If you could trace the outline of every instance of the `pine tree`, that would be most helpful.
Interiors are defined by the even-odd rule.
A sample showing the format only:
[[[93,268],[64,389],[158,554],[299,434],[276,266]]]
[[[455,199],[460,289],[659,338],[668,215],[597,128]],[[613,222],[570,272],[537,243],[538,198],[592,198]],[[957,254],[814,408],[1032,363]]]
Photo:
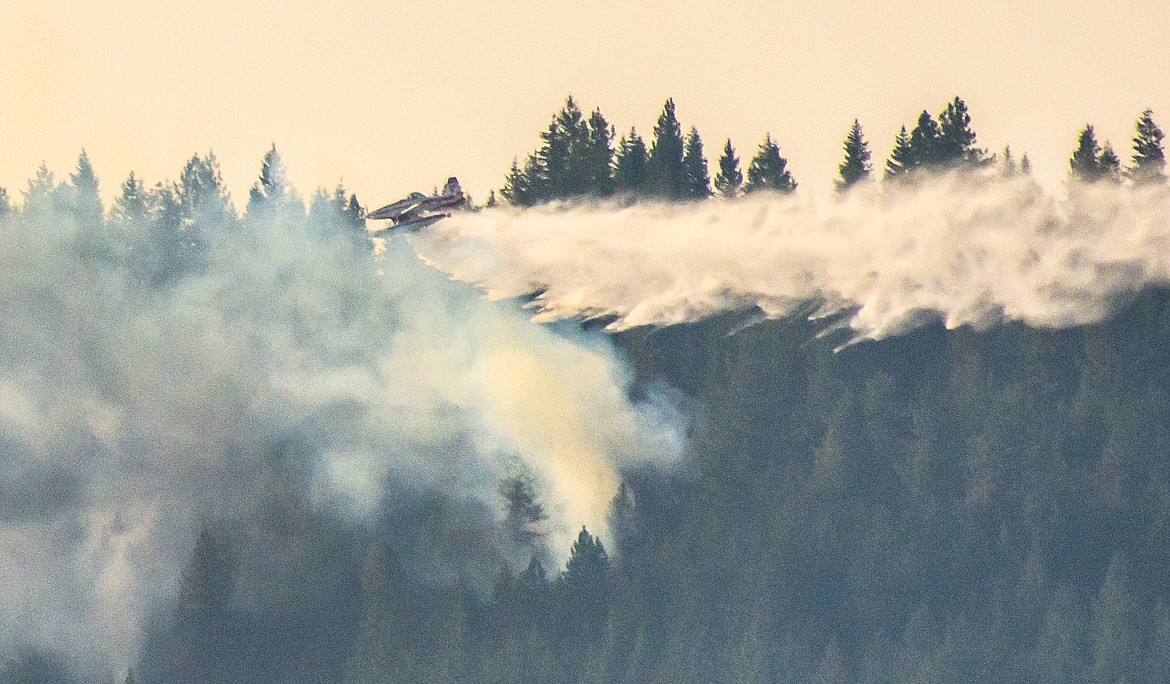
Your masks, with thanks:
[[[767,135],[749,165],[747,173],[747,182],[743,190],[749,193],[762,190],[776,191],[783,193],[791,193],[796,189],[797,185],[791,174],[787,169],[787,160],[781,157],[778,145]]]
[[[686,138],[684,154],[682,162],[684,171],[684,191],[683,196],[689,199],[705,199],[711,195],[708,167],[703,151],[703,145],[697,129],[692,126]]]
[[[648,189],[652,195],[665,199],[677,199],[684,196],[685,180],[685,171],[683,167],[684,150],[685,146],[680,125],[675,113],[675,106],[671,98],[664,103],[663,109],[654,128],[654,140],[649,152],[648,163]]]
[[[275,219],[289,198],[289,188],[286,177],[286,169],[274,143],[271,148],[264,154],[258,179],[251,189],[245,215],[254,219]]]
[[[860,123],[856,118],[850,128],[843,145],[845,155],[844,160],[839,166],[839,177],[834,184],[839,193],[858,183],[869,178],[872,170],[871,161],[871,154],[865,141]]]
[[[489,190],[489,195],[485,203],[485,208],[494,208],[498,206],[498,201],[495,190]]]
[[[359,201],[355,194],[350,193],[348,202],[345,207],[343,214],[348,223],[361,234],[364,234],[366,230],[366,213],[365,209]]]
[[[502,197],[510,204],[514,206],[530,206],[536,203],[532,196],[530,180],[527,173],[519,167],[517,160],[514,158],[501,192]]]
[[[544,189],[542,200],[573,198],[585,194],[589,187],[593,154],[590,148],[590,131],[579,107],[570,94],[561,110],[555,114],[546,131],[541,135],[543,143],[538,155],[542,163],[543,177],[539,185]]]
[[[103,219],[103,208],[99,193],[99,183],[86,151],[82,149],[79,158],[76,172],[70,174],[70,182],[73,213],[82,229],[92,231],[97,229],[101,226]]]
[[[1020,173],[1024,175],[1032,175],[1032,165],[1029,157],[1027,153],[1022,156],[1020,163]]]
[[[611,568],[609,557],[600,538],[596,538],[583,526],[571,548],[571,554],[566,564],[564,579],[567,584],[572,585],[590,586],[605,580]]]
[[[732,146],[730,139],[727,139],[722,155],[719,161],[719,173],[715,176],[714,184],[717,191],[725,198],[733,198],[738,195],[743,181],[743,176],[740,170],[739,161]]]
[[[198,537],[191,557],[181,579],[179,598],[179,605],[181,610],[215,613],[225,612],[231,597],[233,580],[227,552],[223,545],[207,528],[203,528]]]
[[[13,213],[13,209],[7,190],[0,186],[0,220]]]
[[[1019,174],[1019,169],[1013,156],[1009,145],[1006,145],[1001,156],[999,171],[1002,178],[1011,178]]]
[[[1096,182],[1101,176],[1098,158],[1102,149],[1097,142],[1092,124],[1087,124],[1078,137],[1078,143],[1070,160],[1070,177],[1074,180],[1087,183]]]
[[[907,178],[914,169],[914,153],[911,146],[911,140],[906,128],[903,125],[895,140],[895,145],[887,161],[885,175],[885,180],[898,180]]]
[[[1106,140],[1102,147],[1101,152],[1098,158],[1098,168],[1101,180],[1107,181],[1117,184],[1121,184],[1121,164],[1120,159],[1114,151],[1108,140]]]
[[[939,126],[928,112],[924,110],[920,115],[916,125],[910,135],[910,160],[909,168],[913,170],[937,167],[942,160]]]
[[[622,137],[619,143],[615,160],[614,180],[615,190],[620,193],[635,195],[643,194],[646,190],[648,171],[648,153],[644,142],[637,132],[635,128],[631,128],[629,134]]]
[[[213,151],[209,151],[205,158],[195,154],[185,165],[177,185],[178,197],[184,219],[189,223],[196,222],[218,225],[235,216],[229,194],[224,184],[218,161]]]
[[[1136,185],[1161,185],[1166,183],[1164,147],[1162,143],[1164,134],[1152,119],[1152,110],[1146,109],[1139,118],[1135,126],[1136,134],[1133,140],[1133,154],[1131,164],[1128,170],[1128,175]]]
[[[26,189],[22,191],[23,199],[23,210],[25,214],[36,214],[50,211],[56,208],[58,192],[54,174],[47,167],[43,160],[33,178],[29,178]]]
[[[603,198],[613,193],[614,138],[616,131],[606,120],[598,108],[590,116],[588,123],[588,142],[586,150],[587,157],[585,161],[587,193]]]
[[[111,209],[111,222],[123,228],[144,225],[149,217],[149,197],[141,180],[131,171],[126,180],[122,185],[120,195],[115,199]]]
[[[971,119],[966,104],[957,96],[945,108],[939,116],[937,147],[937,164],[947,168],[953,168],[961,166],[976,167],[986,165],[987,156],[985,151],[975,147],[976,135],[970,126]]]

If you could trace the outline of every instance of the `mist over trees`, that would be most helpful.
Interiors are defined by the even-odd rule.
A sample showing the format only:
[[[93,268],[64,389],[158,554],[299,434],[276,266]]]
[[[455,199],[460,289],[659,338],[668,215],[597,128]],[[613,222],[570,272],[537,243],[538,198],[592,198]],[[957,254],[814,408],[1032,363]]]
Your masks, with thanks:
[[[499,481],[494,510],[430,491],[397,491],[368,526],[356,525],[293,495],[279,477],[258,517],[274,538],[261,545],[240,529],[211,521],[192,538],[173,602],[145,625],[144,645],[118,682],[772,682],[1014,681],[1155,683],[1170,679],[1170,368],[1170,292],[1153,288],[1124,301],[1111,319],[1081,328],[1042,331],[1011,323],[981,332],[934,323],[899,337],[834,351],[831,323],[794,318],[743,326],[756,311],[657,330],[633,329],[610,339],[632,364],[637,394],[666,383],[696,406],[686,469],[629,468],[610,506],[606,537],[581,526],[569,549],[551,550],[540,476],[522,469]],[[363,207],[341,184],[301,200],[274,145],[264,156],[241,216],[224,184],[214,152],[192,155],[175,180],[149,184],[131,171],[106,214],[91,161],[85,151],[62,182],[42,163],[16,204],[0,189],[0,236],[14,246],[25,233],[50,226],[82,261],[113,265],[147,298],[205,274],[225,233],[261,236],[258,228],[299,225],[368,252]],[[620,136],[598,109],[587,116],[570,97],[543,133],[540,148],[512,166],[500,195],[514,205],[605,197],[701,202],[713,193],[702,140],[693,125],[685,136],[672,99],[665,103],[648,146],[633,127]],[[936,118],[924,109],[911,131],[903,127],[883,168],[886,183],[944,170],[975,172],[995,163],[1002,178],[1029,173],[1028,157],[979,149],[966,105],[957,97]],[[1165,184],[1163,136],[1148,110],[1138,120],[1127,167],[1089,124],[1078,135],[1069,174],[1077,183]],[[724,199],[759,190],[790,194],[798,185],[770,132],[747,164],[746,180],[731,140],[726,139],[712,187]],[[80,682],[66,654],[25,649],[0,655],[0,682]],[[861,124],[855,120],[846,134],[837,185],[842,191],[875,175]],[[278,570],[265,584],[284,600],[266,603],[245,569],[264,553]],[[38,515],[1,483],[0,520]],[[298,446],[292,438],[273,448],[273,463]],[[492,559],[486,570],[467,559]]]

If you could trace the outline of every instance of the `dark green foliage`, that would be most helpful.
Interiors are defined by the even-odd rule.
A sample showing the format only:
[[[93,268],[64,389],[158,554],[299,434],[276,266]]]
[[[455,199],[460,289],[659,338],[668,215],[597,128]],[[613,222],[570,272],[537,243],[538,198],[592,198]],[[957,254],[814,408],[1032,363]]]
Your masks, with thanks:
[[[985,151],[975,146],[976,135],[970,126],[971,118],[964,100],[956,96],[939,115],[939,125],[937,147],[937,163],[945,168],[969,167],[974,168],[984,165],[990,161]]]
[[[719,160],[719,171],[715,178],[714,183],[716,191],[725,198],[733,198],[738,195],[743,182],[743,176],[740,170],[739,161],[732,146],[730,139],[727,139],[723,152]]]
[[[647,170],[646,189],[650,195],[663,199],[679,199],[687,196],[686,189],[686,172],[683,163],[685,145],[681,130],[681,126],[676,115],[673,99],[668,99],[664,104],[663,109],[653,130],[654,139],[649,152]]]
[[[608,577],[611,566],[608,555],[600,539],[593,536],[583,526],[571,548],[571,553],[566,565],[564,580],[568,586],[592,589],[604,583]]]
[[[941,134],[938,124],[930,114],[924,110],[920,115],[915,126],[910,135],[910,162],[909,166],[912,170],[927,169],[933,169],[940,166],[944,158],[942,152]]]
[[[1116,184],[1120,184],[1121,180],[1121,167],[1120,160],[1108,140],[1102,146],[1098,161],[1098,170],[1101,180],[1107,181]]]
[[[648,154],[644,141],[637,132],[635,128],[631,128],[628,135],[623,135],[619,142],[615,160],[614,185],[616,192],[629,195],[640,195],[645,191],[648,177]]]
[[[535,173],[534,162],[530,156],[526,169],[521,169],[516,159],[513,159],[512,165],[506,177],[504,186],[501,190],[501,196],[513,206],[531,206],[537,203],[538,199],[529,179]]]
[[[1088,123],[1078,136],[1078,142],[1070,160],[1070,177],[1076,181],[1091,183],[1100,179],[1101,175],[1099,160],[1101,149],[1096,139],[1094,128]]]
[[[540,161],[541,172],[534,181],[542,196],[548,199],[565,199],[581,196],[589,191],[589,183],[595,163],[589,128],[580,109],[570,95],[564,106],[553,118],[547,130],[541,134],[543,145],[537,154]]]
[[[234,218],[235,214],[228,192],[223,181],[218,161],[214,153],[210,150],[205,157],[194,155],[184,167],[177,185],[178,198],[184,220],[188,222],[198,222],[206,224],[222,224]],[[265,155],[265,165],[273,164],[273,168],[266,169],[270,179],[278,177],[280,185],[284,187],[284,172],[274,146],[270,152],[271,156]]]
[[[886,164],[885,175],[885,180],[898,180],[907,178],[914,169],[914,154],[911,144],[911,140],[905,126],[902,127],[895,141],[895,145]]]
[[[614,137],[617,131],[606,120],[598,108],[590,116],[588,123],[588,141],[585,152],[586,160],[584,164],[587,188],[592,195],[603,197],[613,194]]]
[[[787,194],[795,191],[797,184],[787,169],[787,160],[781,157],[779,147],[768,134],[750,163],[747,173],[747,182],[744,187],[744,191],[749,193],[763,190],[779,192]]]
[[[692,127],[685,140],[685,149],[682,162],[684,171],[683,197],[689,199],[706,199],[711,193],[707,161],[704,156],[702,141],[696,128]]]
[[[613,129],[597,109],[586,120],[577,104],[570,95],[561,110],[554,115],[548,127],[541,135],[542,147],[528,156],[522,168],[514,159],[501,193],[504,199],[514,206],[530,206],[548,201],[570,199],[586,196],[603,197],[613,193]]]
[[[839,166],[839,177],[835,182],[835,186],[838,192],[844,191],[855,184],[869,178],[872,168],[870,163],[871,155],[864,137],[860,123],[856,118],[851,126],[843,144],[844,154],[844,160]]]
[[[1164,135],[1152,118],[1152,110],[1146,109],[1141,115],[1135,125],[1136,133],[1133,139],[1133,152],[1131,164],[1128,170],[1128,175],[1138,185],[1161,185],[1166,183],[1164,147],[1162,143]]]

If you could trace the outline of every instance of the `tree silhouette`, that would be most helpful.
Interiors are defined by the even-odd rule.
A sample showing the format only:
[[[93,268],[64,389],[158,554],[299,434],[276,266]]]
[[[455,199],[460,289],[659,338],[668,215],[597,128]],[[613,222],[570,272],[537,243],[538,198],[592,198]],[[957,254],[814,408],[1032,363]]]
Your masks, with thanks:
[[[847,189],[857,183],[868,179],[872,170],[870,162],[871,154],[865,141],[860,123],[856,118],[852,124],[843,145],[845,155],[844,160],[839,166],[839,177],[835,182],[835,187],[839,192]]]
[[[768,134],[750,163],[747,173],[747,182],[743,190],[748,193],[764,190],[774,191],[787,194],[796,190],[797,184],[787,169],[787,160],[781,157],[779,147]]]
[[[743,176],[740,170],[739,161],[732,146],[730,139],[727,139],[723,152],[719,160],[719,171],[714,180],[715,189],[725,198],[733,198],[737,196],[743,183]]]

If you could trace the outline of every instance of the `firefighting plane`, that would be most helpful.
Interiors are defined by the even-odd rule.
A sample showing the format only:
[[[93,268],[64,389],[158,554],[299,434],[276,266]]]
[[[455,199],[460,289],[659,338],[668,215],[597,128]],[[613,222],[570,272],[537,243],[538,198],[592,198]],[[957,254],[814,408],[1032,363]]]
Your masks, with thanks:
[[[449,210],[465,204],[466,198],[456,177],[450,177],[439,194],[428,196],[415,191],[403,199],[366,214],[368,219],[379,220],[388,219],[392,223],[382,230],[398,228],[410,233],[450,216]]]

